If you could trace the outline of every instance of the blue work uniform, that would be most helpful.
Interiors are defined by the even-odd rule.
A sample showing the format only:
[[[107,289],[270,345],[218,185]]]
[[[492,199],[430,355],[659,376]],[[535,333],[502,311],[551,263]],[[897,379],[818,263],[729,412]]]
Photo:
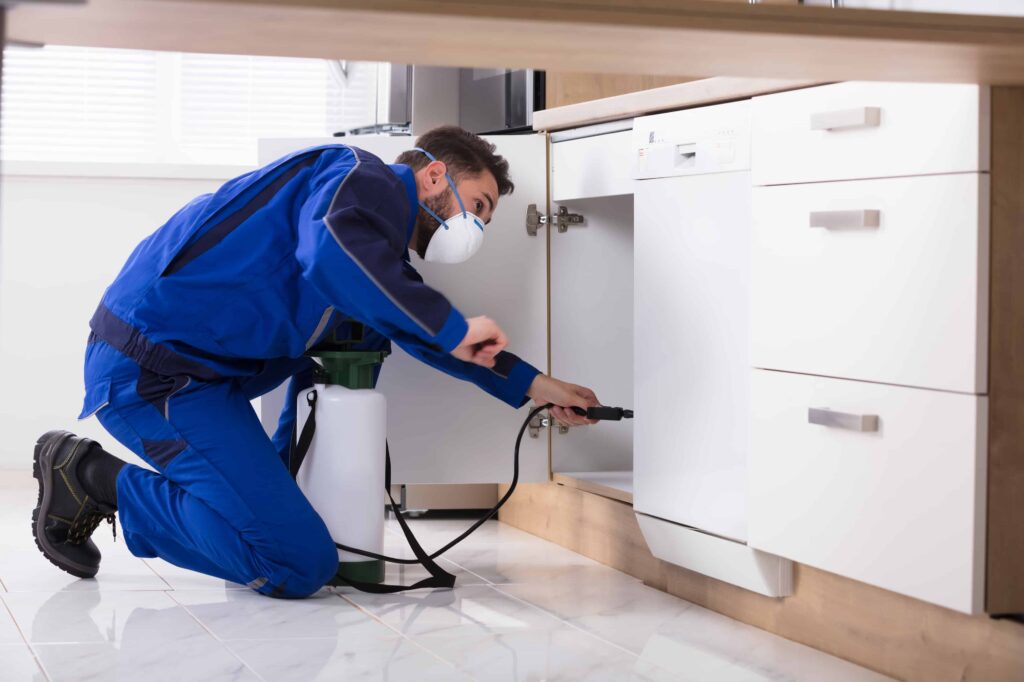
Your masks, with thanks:
[[[325,526],[289,475],[284,461],[294,419],[294,400],[288,400],[273,442],[266,434],[249,402],[291,378],[290,398],[308,384],[313,362],[303,354],[350,317],[369,328],[363,347],[387,348],[392,340],[413,356],[453,376],[471,382],[514,407],[520,407],[538,370],[510,353],[499,353],[493,370],[460,361],[449,354],[467,334],[467,320],[442,294],[426,285],[408,260],[408,245],[419,206],[413,172],[408,166],[387,164],[364,150],[340,144],[305,149],[224,184],[217,192],[197,197],[139,245],[104,295],[92,320],[85,364],[86,399],[81,418],[94,414],[112,435],[157,470],[125,465],[117,478],[118,510],[127,546],[136,557],[159,557],[182,567],[243,584],[272,596],[301,597],[317,591],[337,569],[337,552]]]

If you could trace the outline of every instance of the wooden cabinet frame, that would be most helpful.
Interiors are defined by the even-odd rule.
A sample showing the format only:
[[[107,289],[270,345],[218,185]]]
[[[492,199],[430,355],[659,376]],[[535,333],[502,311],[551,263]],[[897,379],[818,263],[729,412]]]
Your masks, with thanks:
[[[512,3],[495,0],[189,0],[91,0],[87,5],[25,5],[12,9],[8,28],[11,39],[33,42],[146,49],[358,59],[449,66],[526,67],[561,71],[646,74],[653,76],[753,76],[834,80],[898,80],[1024,84],[1024,18],[884,11],[701,0],[532,0]],[[441,36],[455,34],[460,40],[443,40]]]
[[[990,305],[989,366],[988,517],[986,611],[993,614],[1024,614],[1024,268],[1021,263],[1024,256],[1024,88],[994,87],[992,91]]]

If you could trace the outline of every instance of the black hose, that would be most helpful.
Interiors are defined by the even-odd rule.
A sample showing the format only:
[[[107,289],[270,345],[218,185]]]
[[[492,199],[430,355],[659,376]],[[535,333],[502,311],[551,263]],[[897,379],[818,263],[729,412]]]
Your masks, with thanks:
[[[523,436],[530,423],[537,414],[552,407],[552,402],[530,410],[518,433],[515,443],[513,465],[513,476],[508,489],[495,506],[491,509],[460,535],[438,550],[429,555],[429,559],[435,559],[465,539],[483,524],[494,516],[515,491],[518,482],[520,465],[520,447]],[[421,563],[418,558],[406,559],[391,557],[341,545],[337,545],[343,550],[371,558],[398,564],[417,564]],[[392,504],[392,509],[396,515],[402,513]]]

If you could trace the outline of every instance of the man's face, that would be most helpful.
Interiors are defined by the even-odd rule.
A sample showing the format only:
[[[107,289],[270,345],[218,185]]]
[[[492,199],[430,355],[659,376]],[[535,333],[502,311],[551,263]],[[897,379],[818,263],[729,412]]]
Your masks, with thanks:
[[[471,212],[488,225],[496,208],[499,196],[496,180],[488,170],[474,176],[465,176],[460,179],[453,179],[466,211]],[[421,170],[425,175],[424,185],[427,189],[421,196],[423,202],[442,218],[446,219],[457,214],[460,209],[453,192],[444,177],[444,164],[438,163],[440,170],[430,168],[433,164]],[[425,257],[426,249],[431,237],[440,226],[427,212],[420,208],[417,215],[413,241],[410,245],[421,258]]]

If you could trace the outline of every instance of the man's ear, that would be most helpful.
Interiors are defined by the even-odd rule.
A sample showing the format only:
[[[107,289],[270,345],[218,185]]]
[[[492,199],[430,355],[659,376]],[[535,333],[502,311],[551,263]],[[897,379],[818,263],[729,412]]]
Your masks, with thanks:
[[[421,196],[424,198],[429,198],[443,193],[447,187],[445,178],[447,171],[447,167],[442,161],[431,161],[431,162],[421,170]]]

